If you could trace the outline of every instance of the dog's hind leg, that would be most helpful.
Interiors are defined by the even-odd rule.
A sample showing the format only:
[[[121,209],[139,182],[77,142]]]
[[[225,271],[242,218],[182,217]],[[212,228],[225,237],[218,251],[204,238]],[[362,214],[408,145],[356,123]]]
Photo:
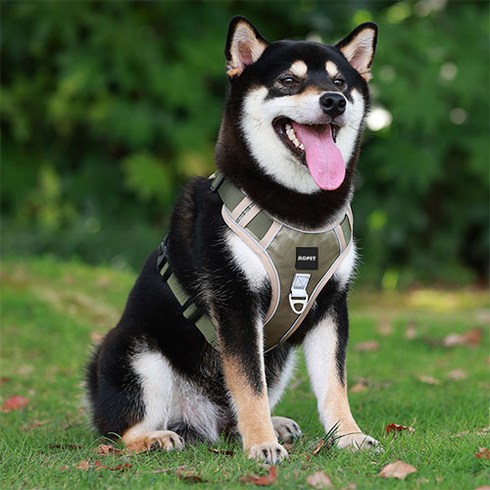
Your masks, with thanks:
[[[298,438],[303,434],[298,424],[293,420],[289,418],[280,416],[272,416],[272,423],[277,437],[279,441],[286,442],[290,442]]]
[[[329,315],[328,315],[311,331],[307,335],[304,342],[306,362],[313,389],[317,398],[320,418],[327,433],[334,431],[337,445],[342,448],[364,449],[379,445],[378,441],[363,433],[352,416],[347,395],[347,388],[345,368],[345,353],[347,341],[348,325],[346,299],[344,298]]]
[[[169,430],[147,430],[145,422],[137,425],[126,431],[122,438],[123,441],[127,449],[134,452],[146,451],[154,449],[173,450],[173,449],[180,450],[184,448],[184,441],[177,433]]]
[[[128,449],[135,451],[143,451],[153,449],[159,449],[170,450],[175,449],[180,450],[184,448],[184,440],[180,435],[173,431],[167,429],[171,416],[175,393],[174,373],[169,363],[160,352],[143,350],[135,354],[132,360],[132,367],[138,377],[141,387],[141,403],[143,407],[143,419],[124,432],[122,439]]]

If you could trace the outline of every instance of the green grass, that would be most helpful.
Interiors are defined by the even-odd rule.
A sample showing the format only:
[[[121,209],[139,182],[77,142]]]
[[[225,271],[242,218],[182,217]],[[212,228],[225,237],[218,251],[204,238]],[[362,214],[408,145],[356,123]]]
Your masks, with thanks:
[[[350,394],[352,410],[361,428],[382,442],[385,450],[382,454],[352,453],[324,449],[312,457],[313,449],[323,433],[317,418],[316,406],[301,359],[293,381],[275,413],[295,418],[306,434],[290,450],[290,459],[279,467],[277,479],[271,488],[290,489],[308,488],[307,477],[317,471],[325,471],[336,490],[355,482],[358,489],[475,489],[490,482],[489,461],[474,457],[480,447],[490,446],[488,438],[481,430],[488,426],[489,360],[488,334],[489,308],[487,293],[474,291],[446,292],[428,290],[388,295],[354,291],[351,300],[351,340],[348,357],[350,387],[364,378],[367,390]],[[23,395],[31,400],[25,409],[0,414],[1,488],[187,488],[191,482],[179,479],[176,471],[183,466],[206,482],[195,484],[200,488],[244,488],[253,486],[239,481],[242,476],[267,473],[266,469],[244,457],[238,444],[221,442],[213,447],[220,449],[233,449],[233,455],[211,452],[203,445],[191,447],[180,453],[153,452],[148,454],[102,456],[95,453],[101,441],[91,429],[81,403],[83,367],[88,355],[91,335],[106,332],[117,320],[134,279],[134,275],[105,268],[93,268],[74,262],[62,263],[47,258],[26,261],[6,260],[2,264],[1,319],[1,403],[15,395]],[[485,330],[482,340],[475,346],[444,347],[440,340],[452,333],[461,333],[478,327]],[[401,459],[418,469],[404,481],[379,478],[382,466]],[[385,434],[386,424],[394,423],[415,426],[416,431],[395,436]],[[357,351],[356,344],[375,339],[380,347],[372,352]],[[447,374],[457,369],[465,371],[466,379],[452,380]],[[421,382],[419,376],[429,376],[439,381],[437,386]],[[404,335],[408,326],[415,329],[416,338],[408,341]],[[81,462],[89,462],[90,470],[76,469]],[[97,461],[108,468],[94,468]]]

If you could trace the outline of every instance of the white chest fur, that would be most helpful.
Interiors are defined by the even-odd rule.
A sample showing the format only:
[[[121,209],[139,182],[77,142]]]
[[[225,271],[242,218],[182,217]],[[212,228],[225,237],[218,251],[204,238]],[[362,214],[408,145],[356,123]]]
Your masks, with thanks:
[[[244,274],[248,281],[252,290],[257,291],[261,289],[264,286],[267,279],[267,273],[260,259],[243,241],[240,237],[230,230],[229,230],[226,240],[234,261],[238,269]]]
[[[247,244],[244,243],[242,239],[230,230],[226,238],[227,245],[232,254],[233,260],[236,266],[247,279],[252,290],[259,291],[266,283],[268,276],[266,271],[260,259]],[[342,262],[333,277],[339,282],[341,288],[345,287],[351,277],[355,267],[356,259],[356,248],[354,242],[352,246],[345,256]]]

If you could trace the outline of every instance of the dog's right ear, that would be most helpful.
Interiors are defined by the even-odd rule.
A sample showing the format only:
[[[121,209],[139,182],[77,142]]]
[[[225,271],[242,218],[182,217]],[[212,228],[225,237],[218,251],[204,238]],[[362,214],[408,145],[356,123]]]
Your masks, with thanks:
[[[269,44],[246,18],[238,16],[231,20],[228,32],[225,51],[227,75],[231,79],[240,75],[247,66],[256,62],[260,57]]]

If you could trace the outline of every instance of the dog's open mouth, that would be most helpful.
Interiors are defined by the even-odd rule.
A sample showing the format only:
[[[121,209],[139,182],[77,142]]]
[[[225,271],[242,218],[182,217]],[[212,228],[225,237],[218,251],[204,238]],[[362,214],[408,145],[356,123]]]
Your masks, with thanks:
[[[273,121],[273,127],[283,143],[297,156],[303,164],[307,166],[312,177],[320,188],[324,190],[335,190],[341,185],[345,177],[345,165],[343,157],[336,143],[339,127],[332,124],[304,125],[287,118],[279,118]]]

